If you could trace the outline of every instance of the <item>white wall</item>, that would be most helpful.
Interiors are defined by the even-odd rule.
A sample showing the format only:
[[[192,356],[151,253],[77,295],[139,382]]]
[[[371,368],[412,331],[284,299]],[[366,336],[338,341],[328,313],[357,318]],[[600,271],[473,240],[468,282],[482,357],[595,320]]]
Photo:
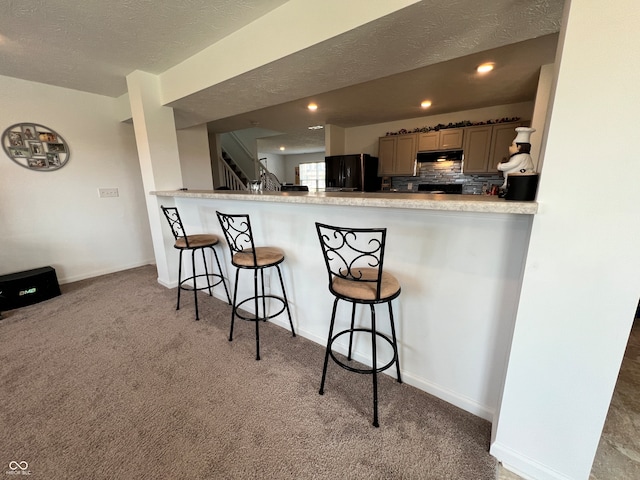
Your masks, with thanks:
[[[546,129],[549,119],[549,113],[548,109],[555,78],[555,65],[550,64],[542,66],[539,76],[533,116],[531,119],[531,127],[537,129],[532,136],[531,155],[537,172],[541,172],[542,164],[541,153],[544,147],[543,142],[546,137]]]
[[[285,156],[285,169],[286,167],[285,176],[285,181],[288,183],[295,183],[295,167],[299,166],[302,163],[324,162],[325,156],[325,152],[317,152],[313,153],[290,155]]]
[[[206,124],[200,125],[176,131],[177,135],[179,156],[183,182],[182,186],[189,189],[204,189],[209,190],[213,189],[213,181],[208,139],[208,134]]]
[[[544,157],[544,168],[537,199],[541,206],[534,220],[503,397],[492,453],[526,478],[587,480],[596,451],[640,295],[640,220],[640,162],[632,144],[638,129],[637,108],[640,103],[640,31],[640,10],[635,0],[617,0],[602,8],[601,1],[583,0],[571,2],[563,27],[560,43],[562,49]],[[605,160],[615,158],[615,166]]]
[[[0,125],[3,130],[16,123],[31,122],[46,126],[58,132],[66,141],[70,150],[69,162],[62,169],[45,172],[29,170],[18,165],[2,152],[0,162],[0,218],[2,225],[0,232],[0,273],[8,273],[49,265],[54,267],[61,283],[87,278],[153,262],[153,254],[132,124],[121,123],[114,118],[115,99],[107,97],[0,76]],[[119,188],[119,198],[98,198],[97,188]]]
[[[345,150],[345,128],[334,125],[327,124],[325,127],[325,148],[326,156],[341,155],[348,154]]]
[[[530,120],[533,113],[534,102],[523,102],[525,103],[511,104],[439,115],[428,116],[351,128],[345,129],[345,153],[366,153],[377,157],[378,151],[378,141],[379,137],[385,136],[387,132],[396,132],[402,129],[410,130],[417,128],[458,122],[468,120],[474,122],[493,120],[509,117],[519,117],[524,120]]]

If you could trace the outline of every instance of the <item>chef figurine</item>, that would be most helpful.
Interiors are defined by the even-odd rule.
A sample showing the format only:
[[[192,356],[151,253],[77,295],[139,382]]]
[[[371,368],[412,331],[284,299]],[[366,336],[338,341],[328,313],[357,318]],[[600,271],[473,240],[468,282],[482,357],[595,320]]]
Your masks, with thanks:
[[[510,173],[530,173],[534,172],[534,165],[530,153],[531,146],[530,141],[531,134],[536,131],[534,128],[524,127],[518,127],[514,130],[518,133],[509,148],[510,157],[507,162],[498,164],[496,168],[504,173],[504,182],[501,188],[506,190],[507,184],[507,178]]]

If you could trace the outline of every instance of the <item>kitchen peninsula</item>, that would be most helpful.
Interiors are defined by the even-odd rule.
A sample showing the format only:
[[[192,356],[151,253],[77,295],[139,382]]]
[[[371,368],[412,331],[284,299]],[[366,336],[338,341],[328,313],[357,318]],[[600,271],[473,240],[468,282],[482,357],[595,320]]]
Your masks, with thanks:
[[[528,201],[509,201],[490,195],[450,195],[402,192],[387,192],[379,193],[357,192],[285,192],[270,191],[254,194],[242,191],[179,190],[177,191],[162,191],[150,192],[154,195],[162,197],[199,198],[206,198],[222,200],[251,201],[324,205],[355,206],[360,206],[386,208],[401,208],[446,211],[455,211],[522,214],[535,214],[537,210],[537,203]]]
[[[159,204],[178,206],[189,233],[221,233],[215,211],[250,214],[256,245],[277,245],[287,253],[283,271],[296,332],[324,347],[333,300],[327,289],[327,276],[315,229],[315,222],[352,227],[387,227],[385,268],[399,279],[403,292],[394,304],[403,381],[491,421],[499,400],[516,313],[523,269],[536,203],[507,201],[494,196],[409,193],[301,192],[265,192],[258,194],[230,191],[178,191],[153,191]],[[369,344],[356,343],[356,359],[367,361],[370,357]],[[339,303],[337,322],[349,322],[350,307]],[[388,311],[378,308],[378,324],[384,332],[388,327]],[[245,295],[252,287],[251,280],[241,278],[240,295]],[[225,249],[222,262],[227,279],[230,272],[228,254]],[[368,322],[368,311],[358,310],[357,321]],[[246,324],[239,326],[238,335],[249,331]],[[275,279],[265,278],[266,288],[274,284]],[[225,292],[216,289],[214,294],[222,299]],[[171,235],[167,228],[164,235],[169,243]],[[266,350],[262,361],[269,361]],[[318,364],[318,383],[322,373]],[[176,253],[167,249],[167,257]],[[381,400],[381,409],[389,407]],[[287,327],[276,318],[275,323]]]

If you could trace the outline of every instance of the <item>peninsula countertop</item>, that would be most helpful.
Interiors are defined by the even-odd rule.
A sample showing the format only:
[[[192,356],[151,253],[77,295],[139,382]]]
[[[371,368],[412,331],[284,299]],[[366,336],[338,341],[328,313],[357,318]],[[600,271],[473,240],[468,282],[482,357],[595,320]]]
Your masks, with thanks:
[[[291,192],[265,191],[261,193],[251,193],[244,191],[214,190],[173,190],[169,191],[153,191],[149,193],[161,197],[191,198],[288,203],[388,208],[491,213],[521,214],[528,215],[537,213],[538,205],[536,201],[518,201],[506,200],[493,195],[436,194],[401,192]]]

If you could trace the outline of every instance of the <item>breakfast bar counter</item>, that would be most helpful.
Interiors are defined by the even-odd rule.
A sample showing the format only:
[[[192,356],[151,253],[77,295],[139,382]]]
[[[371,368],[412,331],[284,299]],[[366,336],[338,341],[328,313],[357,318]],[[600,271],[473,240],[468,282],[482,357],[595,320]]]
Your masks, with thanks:
[[[156,191],[150,193],[159,196],[190,198],[204,198],[243,201],[241,200],[268,202],[350,206],[360,206],[386,208],[399,208],[450,211],[520,214],[535,214],[537,210],[537,202],[510,201],[490,195],[468,195],[397,192],[276,192],[270,191],[257,194],[241,191],[180,190],[175,191]]]
[[[298,192],[251,192],[179,190],[150,192],[149,205],[177,206],[189,234],[206,233],[222,234],[215,212],[250,215],[256,245],[277,245],[284,250],[286,257],[282,269],[296,333],[325,347],[333,299],[327,288],[328,278],[314,222],[344,227],[387,228],[384,268],[398,278],[403,292],[393,303],[403,381],[481,417],[492,420],[500,398],[516,315],[524,265],[536,203],[507,201],[494,196],[412,193]],[[157,245],[156,258],[172,264],[165,275],[159,270],[159,282],[167,286],[176,286],[171,274],[177,270],[177,254],[172,247],[173,238],[168,228],[158,223],[164,245]],[[351,315],[349,306],[341,302],[338,306],[336,329],[349,324]],[[363,342],[355,344],[355,358],[370,364],[370,345]],[[227,279],[234,276],[226,246],[221,257],[222,269]],[[234,336],[249,335],[253,342],[253,327],[243,322],[234,329]],[[387,310],[379,309],[376,323],[383,331],[389,324]],[[245,297],[254,286],[249,278],[244,284],[241,275],[238,295]],[[266,289],[278,290],[278,279],[265,276]],[[369,309],[358,309],[357,321],[369,322]],[[213,295],[226,301],[224,290],[218,285]],[[274,323],[289,330],[288,320],[275,318]],[[261,362],[269,362],[269,349],[264,347]],[[381,416],[388,406],[381,390]],[[318,383],[311,391],[319,387],[322,365],[317,365]]]

